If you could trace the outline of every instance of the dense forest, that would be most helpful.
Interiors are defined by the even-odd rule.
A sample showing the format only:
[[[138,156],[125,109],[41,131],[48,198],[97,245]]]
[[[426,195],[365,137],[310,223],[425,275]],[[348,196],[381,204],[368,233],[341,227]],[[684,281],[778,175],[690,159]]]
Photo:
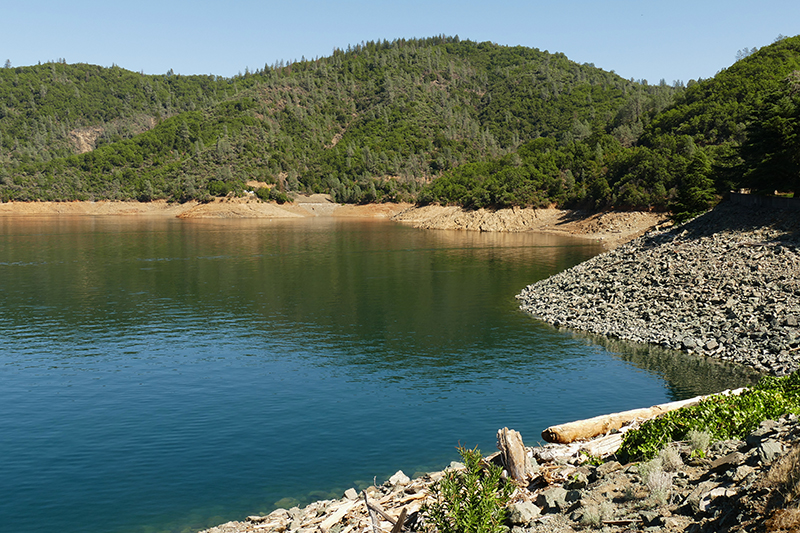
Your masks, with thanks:
[[[733,186],[766,191],[792,191],[800,181],[800,150],[798,146],[800,99],[800,37],[784,38],[746,56],[711,79],[672,84],[627,80],[588,64],[576,64],[560,53],[441,37],[427,39],[369,42],[335,51],[330,57],[272,65],[228,79],[214,76],[144,75],[120,68],[58,62],[0,70],[0,200],[157,199],[180,201],[243,193],[248,181],[266,184],[257,190],[260,198],[284,200],[288,192],[328,192],[339,202],[409,201],[483,207],[562,205],[566,207],[670,209],[684,215],[703,209]]]

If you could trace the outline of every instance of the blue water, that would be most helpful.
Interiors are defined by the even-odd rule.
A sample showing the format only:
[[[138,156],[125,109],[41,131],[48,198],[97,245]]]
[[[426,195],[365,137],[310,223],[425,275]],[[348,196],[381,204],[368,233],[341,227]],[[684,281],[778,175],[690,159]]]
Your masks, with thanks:
[[[532,445],[547,425],[714,391],[743,382],[744,374],[734,369],[648,348],[614,344],[553,329],[518,311],[514,295],[527,284],[573,265],[602,250],[588,241],[529,234],[513,235],[417,230],[384,221],[306,219],[299,221],[216,221],[133,218],[30,218],[0,219],[0,531],[125,532],[192,531],[256,513],[339,495],[349,487],[361,488],[403,469],[408,474],[438,469],[457,457],[457,444],[493,452],[497,428],[514,427]]]

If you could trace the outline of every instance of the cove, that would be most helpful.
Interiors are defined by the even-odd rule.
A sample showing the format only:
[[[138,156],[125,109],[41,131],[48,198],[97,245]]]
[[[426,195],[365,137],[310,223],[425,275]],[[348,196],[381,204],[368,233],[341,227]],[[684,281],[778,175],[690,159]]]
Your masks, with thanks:
[[[514,427],[532,445],[547,425],[740,386],[752,376],[744,370],[653,348],[628,345],[556,330],[519,311],[514,296],[521,288],[603,251],[597,243],[541,234],[498,234],[418,230],[385,221],[324,218],[296,220],[193,220],[111,217],[9,217],[0,219],[0,514],[8,531],[123,532],[193,531],[245,516],[339,495],[346,489],[383,481],[400,468],[409,475],[442,468],[457,457],[457,444],[492,452],[497,428]]]

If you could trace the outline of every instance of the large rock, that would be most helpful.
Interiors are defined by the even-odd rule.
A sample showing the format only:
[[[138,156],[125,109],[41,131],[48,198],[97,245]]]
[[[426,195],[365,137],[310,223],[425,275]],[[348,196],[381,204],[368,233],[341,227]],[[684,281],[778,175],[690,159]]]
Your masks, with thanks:
[[[766,439],[758,446],[758,458],[764,463],[770,463],[779,457],[782,456],[785,450],[782,443],[773,439]]]
[[[508,519],[512,524],[525,526],[527,525],[541,514],[540,508],[528,501],[511,503],[508,507]]]
[[[551,487],[541,492],[537,498],[536,503],[538,505],[546,512],[558,512],[566,509],[566,502],[567,492],[564,488],[556,486],[558,487]]]

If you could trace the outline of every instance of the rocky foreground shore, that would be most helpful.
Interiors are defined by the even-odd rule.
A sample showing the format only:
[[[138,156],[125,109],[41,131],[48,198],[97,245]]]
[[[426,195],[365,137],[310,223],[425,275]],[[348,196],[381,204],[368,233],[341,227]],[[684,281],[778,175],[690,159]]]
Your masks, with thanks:
[[[800,460],[796,445],[800,436],[800,423],[795,415],[776,421],[765,421],[743,441],[731,440],[711,443],[701,434],[692,441],[674,443],[652,461],[624,465],[612,459],[593,465],[573,446],[559,445],[531,448],[530,483],[516,489],[507,508],[507,526],[510,533],[534,533],[602,530],[607,533],[633,531],[706,533],[726,531],[800,531],[800,512],[789,504],[800,492],[797,476]],[[412,480],[399,472],[382,485],[371,487],[360,493],[350,488],[341,499],[318,501],[303,508],[279,509],[266,516],[254,516],[208,529],[204,533],[298,532],[303,533],[366,533],[399,531],[398,518],[403,517],[402,531],[425,530],[419,508],[430,498],[429,487],[444,474],[437,472]],[[448,468],[464,468],[455,462]]]
[[[798,368],[800,339],[800,212],[788,210],[766,210],[724,204],[686,224],[668,231],[655,231],[561,273],[527,287],[518,296],[522,309],[553,325],[636,342],[650,343],[748,365],[762,372],[778,375],[790,373]]]

